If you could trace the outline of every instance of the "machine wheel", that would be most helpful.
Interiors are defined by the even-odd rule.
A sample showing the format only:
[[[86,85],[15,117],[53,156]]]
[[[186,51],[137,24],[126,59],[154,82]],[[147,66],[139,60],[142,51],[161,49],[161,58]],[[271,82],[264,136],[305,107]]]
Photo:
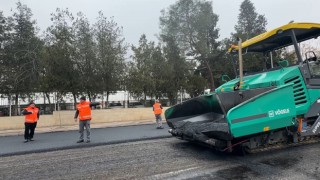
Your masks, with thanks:
[[[244,155],[249,154],[250,151],[248,147],[244,145],[240,145],[235,147],[234,146],[234,150],[233,153],[240,156],[246,156]]]

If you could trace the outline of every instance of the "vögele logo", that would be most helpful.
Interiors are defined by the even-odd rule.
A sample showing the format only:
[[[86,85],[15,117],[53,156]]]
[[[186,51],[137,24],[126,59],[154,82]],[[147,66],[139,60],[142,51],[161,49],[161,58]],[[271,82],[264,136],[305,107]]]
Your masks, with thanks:
[[[275,111],[275,115],[287,114],[290,113],[290,109],[286,108],[288,109],[280,109],[282,110],[279,109]]]
[[[270,117],[274,117],[276,114],[276,116],[279,115],[286,114],[290,113],[290,109],[288,107],[287,109],[283,109],[273,110],[268,111],[269,118]]]
[[[274,111],[272,110],[268,112],[269,117],[274,117]]]

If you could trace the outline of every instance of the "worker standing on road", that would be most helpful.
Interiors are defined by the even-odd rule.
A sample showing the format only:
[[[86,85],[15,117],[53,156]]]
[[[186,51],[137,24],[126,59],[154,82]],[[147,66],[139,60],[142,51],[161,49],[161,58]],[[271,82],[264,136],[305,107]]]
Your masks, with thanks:
[[[162,108],[163,110],[161,103],[160,105],[159,100],[156,100],[153,106],[153,110],[156,118],[157,128],[158,129],[163,129],[162,122],[161,113],[162,115]]]
[[[25,115],[25,131],[24,136],[25,140],[24,141],[25,143],[29,141],[33,141],[34,132],[40,115],[39,114],[39,109],[36,107],[34,102],[32,101],[31,101],[28,106],[28,107],[23,110],[22,114]]]
[[[75,122],[77,122],[78,115],[79,117],[79,126],[80,138],[77,142],[77,143],[81,143],[84,142],[84,126],[86,129],[87,141],[85,142],[89,143],[90,141],[90,122],[92,118],[91,111],[91,107],[97,105],[101,104],[99,103],[92,103],[88,101],[86,101],[86,97],[82,96],[80,99],[80,103],[77,106],[77,110],[74,117]]]

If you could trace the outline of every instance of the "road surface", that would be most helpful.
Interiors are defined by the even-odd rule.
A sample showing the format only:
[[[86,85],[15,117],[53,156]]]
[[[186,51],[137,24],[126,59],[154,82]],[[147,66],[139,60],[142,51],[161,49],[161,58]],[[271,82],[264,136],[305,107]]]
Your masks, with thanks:
[[[144,125],[128,126],[119,127],[91,129],[91,143],[89,144],[84,143],[78,144],[75,142],[79,139],[79,135],[78,131],[55,132],[51,133],[41,133],[37,134],[37,129],[34,137],[35,141],[24,143],[23,144],[24,138],[23,136],[12,136],[0,137],[0,156],[23,154],[33,152],[40,152],[63,149],[78,148],[84,146],[103,145],[108,144],[112,144],[122,142],[126,142],[149,139],[167,137],[171,137],[171,134],[168,133],[168,127],[169,126],[165,125],[165,129],[157,129],[155,124]]]
[[[197,145],[173,138],[158,139],[116,144],[112,144],[85,148],[80,148],[14,156],[0,157],[0,179],[105,179],[213,179],[217,180],[230,179],[320,179],[320,162],[319,158],[320,150],[320,143],[267,152],[245,156],[240,156],[218,153],[208,148]]]

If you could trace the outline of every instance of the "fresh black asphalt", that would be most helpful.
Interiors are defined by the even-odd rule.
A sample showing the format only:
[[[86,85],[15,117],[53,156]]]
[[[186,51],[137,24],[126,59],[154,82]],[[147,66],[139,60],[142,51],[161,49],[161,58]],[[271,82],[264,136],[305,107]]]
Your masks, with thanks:
[[[79,132],[77,131],[54,132],[50,133],[41,133],[37,134],[37,131],[35,132],[34,141],[24,143],[24,136],[10,136],[0,137],[0,156],[5,156],[48,151],[74,148],[87,147],[110,144],[120,143],[143,140],[160,138],[164,138],[171,137],[171,134],[168,133],[168,126],[164,125],[165,129],[156,129],[156,124],[150,124],[146,125],[139,125],[131,126],[115,127],[105,128],[91,129],[91,143],[75,143],[79,138]]]

